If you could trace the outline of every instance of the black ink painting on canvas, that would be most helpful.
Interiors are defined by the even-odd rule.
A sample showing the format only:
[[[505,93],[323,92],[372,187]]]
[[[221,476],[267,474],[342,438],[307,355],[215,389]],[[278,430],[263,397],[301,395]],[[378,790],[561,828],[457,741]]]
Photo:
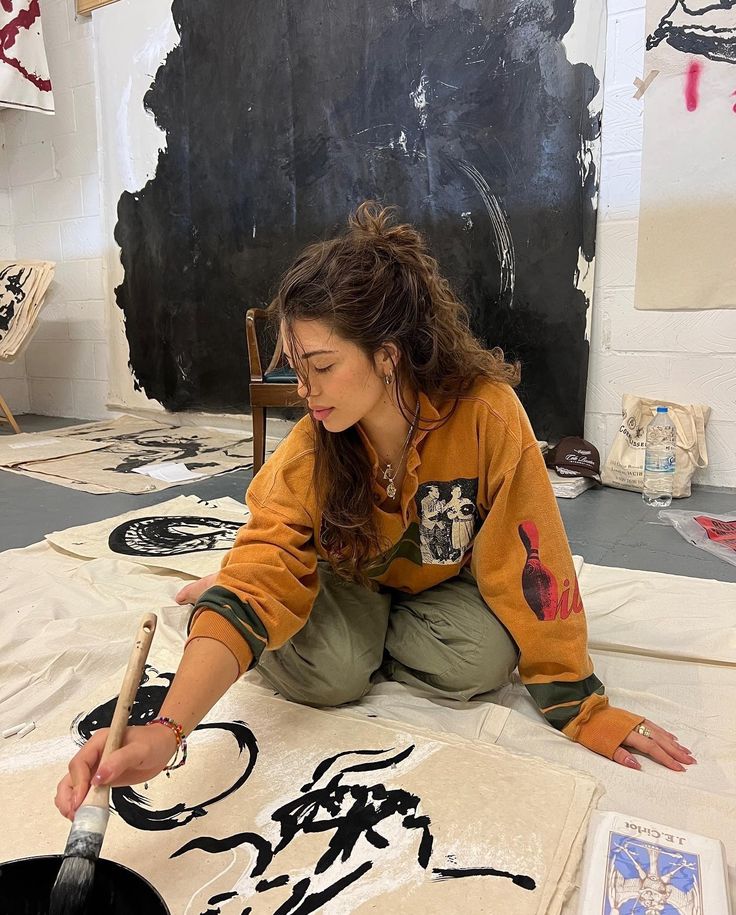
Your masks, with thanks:
[[[208,894],[201,915],[224,911],[213,907],[228,903],[227,912],[240,913],[248,902],[262,915],[296,915],[319,911],[350,889],[355,891],[363,878],[390,866],[401,847],[416,872],[415,879],[438,882],[457,879],[503,880],[529,893],[538,889],[533,876],[493,866],[491,861],[464,867],[456,854],[438,856],[430,803],[395,782],[404,769],[411,771],[413,755],[424,755],[413,743],[395,747],[357,747],[330,753],[308,765],[304,757],[297,770],[303,782],[270,803],[265,818],[269,828],[261,829],[238,816],[236,796],[246,785],[259,764],[260,744],[252,728],[242,720],[211,722],[197,726],[194,737],[215,733],[227,739],[227,764],[215,767],[209,791],[198,784],[193,795],[182,790],[177,803],[158,806],[154,783],[112,789],[112,809],[129,827],[147,832],[180,831],[202,823],[195,836],[176,843],[169,860],[185,857],[193,867],[204,859],[224,859],[225,869],[234,849],[243,850],[251,861],[244,871],[229,881],[231,887]],[[130,715],[130,724],[144,726],[157,717],[174,676],[147,666]],[[82,745],[100,728],[109,727],[116,701],[114,697],[74,719],[70,730],[76,745]],[[206,828],[220,804],[232,805],[232,834],[222,835],[222,828]],[[294,869],[292,846],[311,849],[314,860]],[[271,890],[281,890],[273,903]],[[345,898],[342,911],[351,910]]]
[[[220,0],[174,0],[170,9],[181,40],[160,67],[143,103],[166,136],[154,177],[138,191],[121,193],[116,234],[125,275],[115,294],[125,321],[131,371],[137,388],[169,409],[239,411],[248,399],[243,319],[246,308],[268,302],[280,275],[304,245],[341,229],[352,208],[368,197],[399,207],[399,217],[420,227],[459,296],[469,305],[473,329],[488,346],[499,345],[524,365],[520,393],[541,438],[582,433],[588,358],[587,327],[592,296],[600,123],[601,0],[577,10],[574,0],[367,0],[225,3]]]

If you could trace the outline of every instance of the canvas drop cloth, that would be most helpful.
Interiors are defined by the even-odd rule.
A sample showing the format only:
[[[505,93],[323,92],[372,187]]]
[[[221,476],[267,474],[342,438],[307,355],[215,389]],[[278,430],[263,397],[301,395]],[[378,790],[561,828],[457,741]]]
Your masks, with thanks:
[[[545,760],[567,785],[566,767],[596,778],[605,790],[600,806],[720,838],[726,847],[732,883],[736,888],[736,713],[732,696],[736,695],[736,585],[586,565],[578,557],[577,564],[588,614],[593,660],[612,702],[637,710],[674,731],[700,762],[685,773],[672,773],[644,759],[642,773],[622,768],[573,744],[545,724],[518,681],[471,703],[437,702],[395,683],[379,683],[363,701],[336,711],[315,713],[275,699],[254,671],[226,698],[212,720],[244,719],[259,731],[262,761],[270,760],[275,785],[305,755],[304,767],[314,762],[324,736],[334,744],[332,719],[393,722],[389,746],[401,749],[400,734],[420,735],[452,754],[456,746],[500,749]],[[23,766],[23,786],[37,785],[31,808],[35,833],[44,835],[42,848],[22,831],[8,829],[0,840],[1,858],[62,849],[68,829],[51,805],[52,783],[59,778],[74,747],[68,730],[71,718],[114,692],[140,613],[153,609],[160,617],[151,660],[161,673],[172,670],[181,649],[189,609],[176,606],[173,599],[183,580],[180,574],[119,559],[81,559],[42,543],[0,555],[0,592],[6,612],[0,634],[0,728],[33,718],[38,726],[29,737],[0,742],[0,776],[4,789],[8,775]],[[225,882],[248,869],[247,850],[241,847],[221,854],[194,849],[171,861],[198,878],[204,873]],[[238,831],[273,829],[268,816],[289,801],[295,801],[312,773],[266,802],[261,772],[241,793],[249,813]],[[222,758],[229,767],[237,755],[229,738],[215,732],[200,734],[192,745],[192,765],[143,793],[161,803],[177,775],[195,771],[193,761],[214,758],[205,745],[224,741]],[[283,705],[290,711],[271,715],[297,734],[310,718],[311,750],[269,731],[264,712]],[[490,807],[470,842],[458,840],[457,849],[491,851],[494,816]],[[402,830],[401,861],[415,870],[418,832]],[[124,824],[113,815],[105,854],[115,858],[115,842],[126,848]],[[206,832],[216,820],[213,810],[192,828],[223,839],[233,832]],[[189,876],[185,886],[197,895],[190,911],[197,913],[206,888],[194,887]],[[443,825],[441,855],[454,855],[458,868],[469,860],[448,848]],[[456,892],[470,893],[470,878],[444,882]],[[526,783],[507,789],[512,797],[526,798]],[[447,891],[425,873],[427,892]],[[576,913],[575,893],[561,909],[567,915]],[[268,747],[279,745],[283,752],[276,762],[268,753]],[[184,828],[165,834],[165,848],[180,833]],[[21,818],[16,809],[6,820],[14,825]],[[138,831],[136,840],[148,843],[150,834]],[[432,912],[429,901],[441,897],[427,896],[421,907]],[[426,806],[432,797],[417,790]],[[272,896],[257,893],[259,904]],[[498,757],[482,756],[492,766]],[[469,783],[478,782],[477,766]],[[296,852],[297,840],[285,852]]]
[[[203,478],[252,466],[252,433],[230,433],[201,426],[174,426],[126,415],[112,421],[85,424],[54,430],[54,434],[38,433],[15,436],[13,441],[0,442],[0,468],[89,493],[127,492],[133,494],[163,490],[178,484],[140,474],[141,468],[166,463],[183,464],[190,471]]]

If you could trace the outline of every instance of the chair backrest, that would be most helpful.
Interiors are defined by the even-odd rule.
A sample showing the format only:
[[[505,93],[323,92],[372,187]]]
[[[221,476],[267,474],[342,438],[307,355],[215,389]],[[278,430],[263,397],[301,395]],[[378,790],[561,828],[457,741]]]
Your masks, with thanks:
[[[278,334],[274,351],[267,368],[263,372],[260,348],[258,340],[258,325],[269,320],[268,312],[264,309],[253,308],[246,311],[246,337],[250,368],[251,382],[264,382],[264,375],[274,370],[281,362],[283,358],[283,341],[280,333]]]

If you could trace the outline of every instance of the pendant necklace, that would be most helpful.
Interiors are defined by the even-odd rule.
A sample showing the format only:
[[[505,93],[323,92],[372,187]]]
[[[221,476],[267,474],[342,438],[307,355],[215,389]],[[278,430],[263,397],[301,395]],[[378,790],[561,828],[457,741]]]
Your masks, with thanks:
[[[392,463],[387,464],[382,476],[382,480],[388,480],[388,484],[386,487],[386,492],[389,499],[394,499],[397,494],[397,489],[394,482],[402,466],[417,419],[419,407],[419,403],[417,403],[417,407],[405,441],[404,443],[396,470],[394,472]]]

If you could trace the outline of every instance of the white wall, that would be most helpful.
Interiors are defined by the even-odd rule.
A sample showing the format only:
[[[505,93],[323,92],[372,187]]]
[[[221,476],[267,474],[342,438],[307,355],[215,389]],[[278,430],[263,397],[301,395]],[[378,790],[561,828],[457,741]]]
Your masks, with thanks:
[[[56,108],[55,116],[3,109],[0,120],[4,135],[2,183],[9,191],[14,250],[6,249],[10,257],[54,260],[57,264],[55,281],[49,292],[38,329],[24,355],[13,367],[0,367],[3,373],[15,372],[14,379],[0,374],[0,386],[14,411],[97,419],[107,415],[107,357],[103,260],[107,243],[101,221],[92,20],[74,17],[74,0],[41,0],[42,21]],[[0,242],[4,241],[3,228],[0,224]]]
[[[620,424],[621,395],[626,392],[681,402],[701,402],[713,407],[707,432],[710,466],[695,478],[705,484],[736,487],[736,311],[687,312],[647,312],[634,310],[634,298],[643,126],[643,100],[635,100],[634,78],[643,78],[645,23],[644,0],[609,0],[607,59],[604,99],[603,152],[590,366],[586,412],[586,437],[597,445],[602,455],[606,454]]]
[[[72,0],[42,0],[43,24],[57,105],[55,118],[7,111],[0,114],[0,138],[6,146],[0,160],[0,256],[45,257],[58,261],[57,278],[39,329],[24,359],[11,368],[0,366],[0,389],[16,410],[94,418],[105,415],[109,331],[105,331],[105,315],[104,260],[116,263],[117,253],[112,240],[113,204],[120,180],[111,175],[102,198],[108,201],[107,227],[101,219],[95,93],[93,30],[89,19],[75,20]],[[609,0],[609,11],[598,251],[585,434],[606,454],[618,427],[621,395],[626,391],[683,402],[700,401],[714,408],[708,434],[711,464],[699,482],[736,487],[736,314],[732,312],[636,312],[633,307],[638,222],[643,102],[634,100],[634,78],[643,76],[644,0]],[[94,14],[114,20],[115,28],[141,29],[139,0],[122,0]],[[171,45],[170,2],[147,3],[146,31],[154,33],[153,15],[161,16],[161,59]],[[143,77],[133,80],[127,111],[142,110],[141,87],[154,76],[147,60]],[[104,158],[125,157],[132,138],[120,137],[119,150],[106,150]],[[116,118],[113,112],[102,112],[102,118]]]

